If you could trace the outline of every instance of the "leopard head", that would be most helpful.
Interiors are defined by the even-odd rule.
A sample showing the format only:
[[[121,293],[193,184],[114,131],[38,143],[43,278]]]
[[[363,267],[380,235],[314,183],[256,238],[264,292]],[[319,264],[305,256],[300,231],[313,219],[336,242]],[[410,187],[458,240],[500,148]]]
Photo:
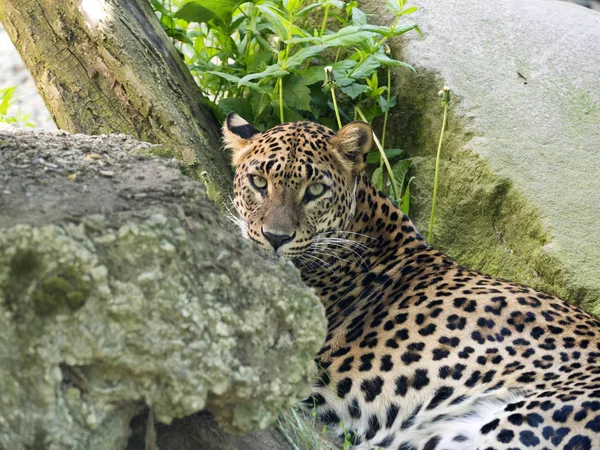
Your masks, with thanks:
[[[261,133],[237,114],[230,112],[223,127],[223,137],[226,148],[231,151],[232,164],[236,167],[234,179],[234,204],[239,216],[237,222],[243,234],[267,254],[295,260],[327,239],[335,239],[337,233],[349,230],[355,216],[357,181],[365,168],[365,158],[372,145],[372,129],[366,122],[351,122],[336,133],[321,125],[309,122],[286,123]]]

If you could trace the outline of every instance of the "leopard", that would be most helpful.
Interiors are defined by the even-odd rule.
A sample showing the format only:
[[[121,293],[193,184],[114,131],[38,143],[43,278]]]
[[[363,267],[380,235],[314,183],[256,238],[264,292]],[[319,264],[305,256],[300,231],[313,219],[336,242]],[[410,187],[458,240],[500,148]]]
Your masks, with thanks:
[[[313,288],[323,303],[328,325],[325,341],[315,358],[318,369],[310,396],[301,402],[335,435],[359,449],[428,450],[600,450],[600,320],[578,307],[545,292],[470,270],[427,243],[410,219],[390,199],[372,184],[365,159],[373,144],[373,131],[367,122],[354,121],[336,131],[309,121],[285,123],[262,132],[232,111],[223,124],[223,141],[235,168],[232,199],[241,233],[268,257],[285,259],[297,268],[304,283]]]

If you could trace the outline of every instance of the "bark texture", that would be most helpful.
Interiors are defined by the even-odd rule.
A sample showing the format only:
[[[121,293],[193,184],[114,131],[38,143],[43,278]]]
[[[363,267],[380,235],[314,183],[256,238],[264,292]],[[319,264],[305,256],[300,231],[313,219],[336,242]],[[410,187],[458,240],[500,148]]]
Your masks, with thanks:
[[[241,432],[266,428],[285,409],[307,393],[314,369],[313,357],[323,341],[326,325],[321,301],[301,283],[297,270],[283,262],[263,260],[232,230],[206,195],[203,185],[181,175],[177,161],[158,157],[165,149],[118,135],[96,137],[27,131],[5,126],[0,129],[0,393],[0,450],[125,449],[130,438],[130,422],[148,405],[157,421],[165,424],[203,410],[212,414],[222,430]],[[202,432],[188,434],[190,428],[157,426],[160,449],[215,448],[214,443],[230,442],[230,448],[282,448],[272,432],[254,434],[242,438],[226,435],[204,416]]]
[[[175,156],[194,169],[195,176],[207,182],[209,195],[216,201],[227,199],[231,189],[231,175],[226,156],[219,151],[220,145],[218,126],[210,110],[203,105],[203,98],[191,75],[163,30],[146,0],[0,0],[0,20],[35,80],[38,89],[59,128],[74,133],[96,134],[123,133],[145,141],[163,145]]]

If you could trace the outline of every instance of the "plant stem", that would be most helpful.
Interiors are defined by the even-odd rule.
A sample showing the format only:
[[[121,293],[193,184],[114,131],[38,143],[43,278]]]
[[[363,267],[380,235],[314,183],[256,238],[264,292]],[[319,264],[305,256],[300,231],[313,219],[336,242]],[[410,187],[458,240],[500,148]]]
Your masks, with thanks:
[[[388,66],[387,71],[387,94],[386,107],[384,115],[383,131],[382,136],[382,146],[385,150],[385,142],[386,138],[387,124],[389,112],[389,108],[391,96],[391,70]]]
[[[265,94],[262,94],[260,99],[258,109],[257,107],[257,112],[254,118],[254,120],[257,124],[259,121],[259,120],[262,116],[266,108],[263,104],[266,96]]]
[[[281,76],[278,80],[279,90],[279,100],[280,118],[280,122],[283,123],[285,122],[284,114],[283,101],[283,80]],[[291,48],[293,44],[286,44],[284,41],[285,49],[284,59],[281,65],[282,69],[286,68]],[[292,35],[292,31],[294,15],[293,13],[290,13],[289,24],[287,32],[287,39],[291,39]]]
[[[396,16],[396,18],[390,30],[391,31],[395,30],[396,27],[399,21],[400,16]],[[376,48],[378,48],[389,39],[385,36],[377,43]]]
[[[243,63],[247,66],[250,48],[252,43],[253,37],[253,35],[251,31],[247,31],[246,34],[246,38],[247,40],[246,45],[244,51],[243,59]],[[252,8],[251,17],[250,17],[240,8],[242,12],[246,17],[249,22],[249,25],[252,26],[253,25],[254,17],[254,13],[253,15],[254,9],[252,3],[250,6],[251,10]]]
[[[279,100],[280,118],[280,122],[284,124],[285,119],[284,119],[283,98],[283,82],[282,78],[278,78],[279,90]]]
[[[335,88],[333,84],[330,87],[334,109],[338,125],[338,128],[341,129],[342,127],[341,119],[340,117],[336,99],[335,90]]]
[[[443,100],[444,107],[443,120],[437,152],[436,158],[434,180],[434,185],[432,202],[431,211],[428,234],[428,241],[431,245],[433,234],[433,227],[438,186],[439,170],[439,166],[444,133],[446,127],[447,117],[448,102]]]
[[[391,166],[382,146],[374,132],[373,131],[373,136],[375,144],[379,150],[381,155],[382,160],[383,160],[389,174],[394,194],[396,199],[400,199],[400,193],[395,179],[393,173]],[[355,107],[357,112],[363,121],[367,122],[366,118],[362,112],[359,107]]]
[[[331,4],[327,4],[325,8],[324,16],[321,28],[319,37],[323,38],[324,31],[326,26],[326,22],[327,22],[330,5]]]
[[[385,151],[385,144],[387,128],[387,124],[389,112],[389,108],[391,95],[391,71],[389,67],[387,69],[387,95],[386,106],[384,116],[384,121],[382,135],[382,146]],[[382,168],[382,192],[387,195],[387,187],[386,172],[384,172]],[[381,161],[380,168],[383,165]]]

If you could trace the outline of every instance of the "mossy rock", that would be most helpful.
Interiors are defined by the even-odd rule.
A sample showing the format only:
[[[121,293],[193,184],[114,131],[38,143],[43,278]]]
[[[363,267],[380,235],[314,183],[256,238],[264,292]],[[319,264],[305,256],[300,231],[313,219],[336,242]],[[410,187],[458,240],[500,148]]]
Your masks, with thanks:
[[[315,372],[314,356],[325,338],[326,324],[323,307],[317,296],[303,285],[293,265],[261,258],[208,199],[204,185],[183,176],[175,160],[141,155],[139,150],[153,150],[153,146],[122,136],[77,136],[0,127],[0,179],[4,180],[0,226],[0,438],[0,448],[15,450],[37,449],[56,450],[113,450],[127,448],[131,419],[148,407],[157,421],[166,424],[202,411],[214,418],[223,432],[245,432],[267,428],[275,421],[280,411],[298,402],[308,391]],[[41,152],[53,170],[48,170],[38,161]],[[91,147],[101,159],[86,157]]]
[[[427,232],[431,202],[434,166],[443,113],[438,91],[446,84],[452,93],[448,125],[441,157],[440,183],[434,228],[433,244],[470,268],[526,284],[560,296],[584,307],[595,314],[600,314],[600,190],[600,95],[598,71],[600,54],[590,42],[600,42],[600,14],[571,4],[536,0],[508,5],[489,2],[419,0],[419,11],[406,19],[419,24],[424,35],[408,34],[391,42],[394,56],[413,65],[417,73],[396,69],[394,93],[399,97],[388,130],[390,146],[406,149],[413,159],[412,174],[416,177],[411,186],[413,198],[411,215],[422,232]],[[361,6],[383,24],[392,20],[382,1],[362,0]]]

